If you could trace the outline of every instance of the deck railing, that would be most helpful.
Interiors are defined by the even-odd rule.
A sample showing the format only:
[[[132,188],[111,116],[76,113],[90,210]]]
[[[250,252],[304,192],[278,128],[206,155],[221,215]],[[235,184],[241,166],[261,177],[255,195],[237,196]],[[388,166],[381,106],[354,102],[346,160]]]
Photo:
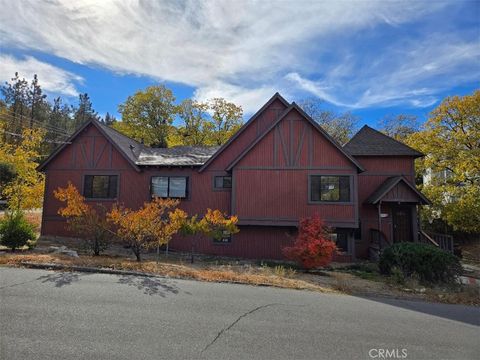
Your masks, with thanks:
[[[439,247],[445,251],[454,253],[453,236],[445,234],[431,233],[427,233],[420,229],[419,236],[419,241],[423,243],[428,243],[435,246]]]

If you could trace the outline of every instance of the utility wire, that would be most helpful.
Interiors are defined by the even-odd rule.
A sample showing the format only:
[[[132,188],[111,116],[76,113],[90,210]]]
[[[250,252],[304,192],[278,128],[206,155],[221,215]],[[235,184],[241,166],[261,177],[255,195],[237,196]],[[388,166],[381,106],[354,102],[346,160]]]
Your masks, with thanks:
[[[51,129],[66,133],[67,133],[65,129],[46,123],[43,122],[35,118],[33,118],[23,115],[19,114],[15,114],[10,111],[12,110],[9,110],[6,114],[5,112],[6,115],[12,118],[18,119],[19,117],[26,120],[28,122],[32,121],[33,122],[40,124],[43,126],[51,128]]]
[[[49,124],[47,124],[35,119],[33,119],[34,120],[32,122],[36,125],[43,128],[48,131],[55,132],[61,135],[64,135],[69,136],[71,135],[66,132],[66,130],[59,128]],[[12,120],[16,121],[21,122],[22,126],[24,123],[20,117],[22,116],[18,117],[14,116],[8,113],[3,113],[5,114],[0,114],[0,116],[5,116],[9,118],[8,120]],[[28,121],[32,120],[32,119],[26,118],[25,120]]]
[[[58,144],[71,144],[71,142],[56,141],[54,140],[43,139],[42,142]],[[1,132],[15,137],[24,138],[24,135],[7,131],[5,130],[0,130]]]
[[[71,135],[60,131],[49,128],[44,126],[44,124],[39,124],[35,123],[35,128],[40,128],[47,131],[48,132],[53,133],[59,136],[66,137],[68,138]],[[8,118],[4,118],[4,120],[9,121],[14,120],[18,121],[20,119]],[[23,128],[28,128],[25,124],[21,123],[16,124],[19,125]],[[5,117],[6,114],[0,114],[0,119],[2,115],[4,115]]]

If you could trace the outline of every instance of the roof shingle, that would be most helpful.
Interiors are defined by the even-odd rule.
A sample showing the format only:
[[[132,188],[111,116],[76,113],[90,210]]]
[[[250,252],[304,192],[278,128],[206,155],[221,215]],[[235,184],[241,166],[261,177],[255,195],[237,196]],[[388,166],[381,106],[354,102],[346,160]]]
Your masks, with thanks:
[[[96,122],[103,130],[107,135],[134,164],[141,166],[198,166],[202,165],[217,151],[219,147],[191,146],[179,146],[168,148],[152,148],[138,142],[124,135],[112,128],[98,122]]]
[[[366,125],[358,131],[348,143],[344,145],[344,149],[353,156],[407,156],[420,157],[425,155],[408,146]]]

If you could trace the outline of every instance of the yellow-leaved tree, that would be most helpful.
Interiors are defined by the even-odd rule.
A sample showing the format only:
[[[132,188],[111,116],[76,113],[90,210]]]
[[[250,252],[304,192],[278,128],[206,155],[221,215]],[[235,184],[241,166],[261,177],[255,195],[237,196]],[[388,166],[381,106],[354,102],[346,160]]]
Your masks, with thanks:
[[[10,181],[2,185],[0,197],[7,198],[9,208],[14,211],[38,208],[42,207],[44,188],[44,175],[36,170],[40,157],[39,148],[44,135],[44,131],[37,129],[26,129],[22,133],[18,141],[14,144],[4,141],[4,137],[0,135],[0,163],[12,167],[15,173],[15,177]],[[4,124],[0,122],[0,133],[7,131]]]
[[[106,218],[106,210],[104,206],[93,204],[87,204],[84,197],[81,195],[73,184],[69,182],[66,188],[59,188],[54,191],[54,197],[67,205],[58,209],[58,214],[66,218],[70,229],[74,236],[78,236],[83,238],[85,242],[85,247],[95,255],[100,255],[101,252],[107,249],[110,244],[114,234],[110,228],[110,224]]]
[[[407,139],[407,143],[425,154],[424,158],[417,161],[417,171],[428,175],[422,187],[422,191],[432,200],[433,206],[425,208],[424,215],[430,220],[437,218],[442,220],[456,231],[471,233],[480,233],[480,89],[469,95],[448,97],[435,109],[421,131],[411,134]]]
[[[131,247],[137,261],[141,261],[141,252],[146,249],[156,247],[167,244],[172,238],[182,227],[184,222],[187,218],[187,213],[180,209],[176,208],[179,204],[179,200],[156,198],[149,202],[144,203],[143,207],[137,210],[133,210],[115,204],[112,209],[107,215],[109,221],[116,225],[116,234],[118,238]]]
[[[196,244],[199,238],[198,235],[202,235],[214,240],[219,241],[224,238],[229,238],[231,235],[240,232],[237,226],[238,220],[238,216],[229,216],[219,210],[213,210],[208,208],[204,216],[199,221],[196,215],[184,221],[180,231],[185,236],[190,236],[191,242],[191,261],[193,264]]]

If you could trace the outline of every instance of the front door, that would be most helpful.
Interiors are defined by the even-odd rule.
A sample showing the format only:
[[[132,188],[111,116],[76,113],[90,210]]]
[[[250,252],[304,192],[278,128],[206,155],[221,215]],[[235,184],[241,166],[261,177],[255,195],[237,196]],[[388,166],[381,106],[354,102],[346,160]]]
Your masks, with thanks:
[[[394,242],[402,242],[413,241],[412,234],[412,227],[411,208],[408,206],[397,206],[392,208],[393,232],[393,238]]]

